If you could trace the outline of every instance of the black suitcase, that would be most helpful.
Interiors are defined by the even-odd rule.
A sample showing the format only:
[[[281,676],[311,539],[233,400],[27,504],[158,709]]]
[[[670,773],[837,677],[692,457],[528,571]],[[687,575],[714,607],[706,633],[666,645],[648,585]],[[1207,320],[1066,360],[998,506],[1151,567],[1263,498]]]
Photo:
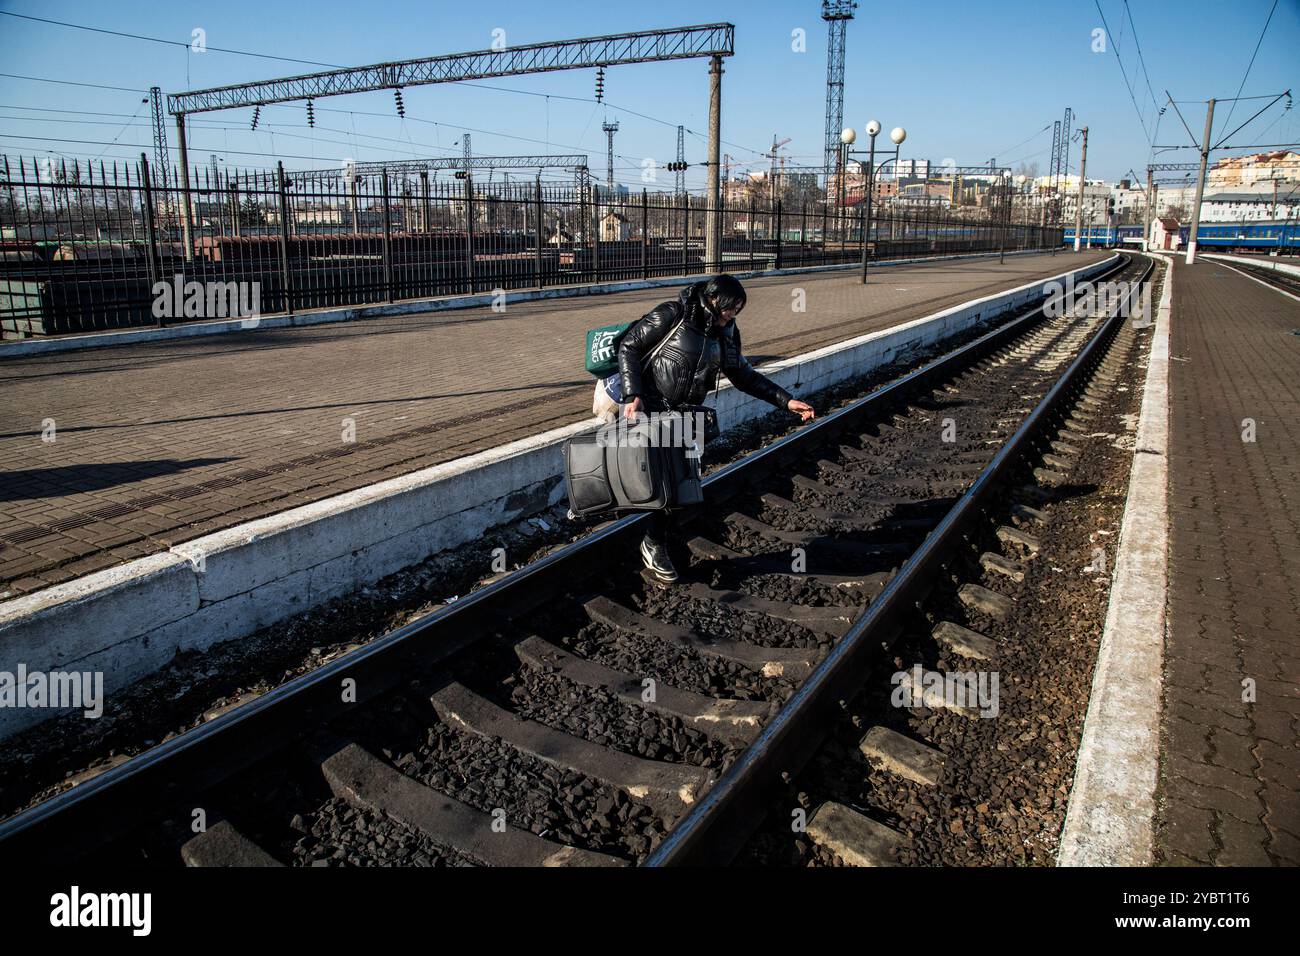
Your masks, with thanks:
[[[646,421],[632,426],[606,426],[591,435],[580,436],[567,441],[564,448],[566,485],[570,511],[575,515],[586,515],[609,511],[653,511],[675,506],[698,504],[703,500],[698,458],[693,449],[656,443],[652,436],[652,426]]]

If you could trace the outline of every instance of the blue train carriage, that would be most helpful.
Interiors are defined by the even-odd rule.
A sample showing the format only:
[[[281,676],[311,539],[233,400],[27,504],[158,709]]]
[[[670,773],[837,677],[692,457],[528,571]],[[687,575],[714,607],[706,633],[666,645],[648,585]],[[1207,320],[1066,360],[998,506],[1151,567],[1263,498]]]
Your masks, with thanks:
[[[1262,252],[1279,251],[1295,253],[1297,246],[1299,225],[1294,221],[1277,220],[1272,221],[1213,223],[1202,223],[1197,232],[1198,246],[1245,252]],[[1183,226],[1182,233],[1185,243],[1189,232],[1189,227]]]
[[[1198,230],[1198,246],[1221,250],[1259,253],[1276,251],[1292,255],[1300,253],[1300,221],[1292,220],[1216,223],[1202,223]],[[1141,246],[1145,227],[1139,224],[1108,228],[1101,226],[1085,227],[1083,234],[1085,242],[1091,237],[1092,246]],[[1073,247],[1075,227],[1066,226],[1063,231],[1063,245]],[[1190,227],[1184,224],[1180,230],[1181,241],[1180,246],[1185,249],[1189,238]]]
[[[1082,233],[1084,243],[1090,242],[1093,247],[1112,247],[1119,244],[1119,230],[1115,227],[1095,225],[1090,227],[1085,226]],[[1074,226],[1066,226],[1063,232],[1063,244],[1067,246],[1073,246],[1075,233]]]
[[[1138,224],[1124,225],[1117,227],[1118,246],[1141,246],[1144,238],[1144,230],[1142,225]]]

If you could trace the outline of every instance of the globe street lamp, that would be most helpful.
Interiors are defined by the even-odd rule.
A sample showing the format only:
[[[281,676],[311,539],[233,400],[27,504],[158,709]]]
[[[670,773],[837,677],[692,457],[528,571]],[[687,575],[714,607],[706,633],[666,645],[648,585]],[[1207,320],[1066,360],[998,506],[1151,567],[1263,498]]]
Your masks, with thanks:
[[[870,234],[875,175],[878,170],[875,161],[876,153],[875,140],[881,129],[881,124],[875,120],[870,120],[865,128],[869,138],[869,150],[867,154],[865,210],[863,220],[861,275],[861,284],[867,284],[869,249],[868,245]],[[897,127],[890,132],[890,139],[895,145],[892,155],[892,160],[886,160],[882,167],[888,162],[897,160],[901,144],[905,141],[907,134],[905,128]],[[847,148],[856,140],[856,132],[848,127],[841,134],[841,140],[844,145],[846,157],[853,154]]]
[[[842,244],[844,237],[844,216],[846,187],[845,185],[849,148],[856,141],[856,132],[850,127],[846,127],[841,132],[840,137],[841,145],[839,163],[838,188],[838,226]]]

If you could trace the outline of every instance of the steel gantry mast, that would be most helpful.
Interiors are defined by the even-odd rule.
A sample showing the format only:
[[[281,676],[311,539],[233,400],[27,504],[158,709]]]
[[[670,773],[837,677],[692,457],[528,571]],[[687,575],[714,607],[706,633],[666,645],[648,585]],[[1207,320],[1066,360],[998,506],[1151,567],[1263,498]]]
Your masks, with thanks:
[[[720,223],[719,186],[716,163],[719,140],[721,57],[734,55],[734,25],[726,22],[601,36],[458,53],[333,70],[167,95],[168,109],[176,118],[181,162],[181,188],[187,197],[189,189],[184,118],[191,113],[212,111],[415,86],[574,69],[601,68],[628,64],[698,58],[710,59],[710,108],[709,153],[714,165],[710,183],[708,236],[718,236]],[[182,202],[186,257],[193,257],[192,214],[188,202]]]
[[[847,21],[853,18],[857,3],[852,0],[823,0],[821,17],[828,23],[827,84],[824,145],[824,167],[828,188],[833,169],[837,169],[841,152],[840,136],[843,124],[843,103],[846,33]]]
[[[686,192],[685,167],[684,126],[680,125],[677,128],[677,141],[674,190],[677,197],[683,197]]]
[[[456,156],[419,159],[352,162],[348,167],[357,178],[387,171],[392,177],[423,172],[495,169],[559,169],[576,172],[587,168],[589,157],[580,154],[484,156]],[[288,171],[284,174],[287,180],[297,182],[346,178],[349,170],[342,168]]]

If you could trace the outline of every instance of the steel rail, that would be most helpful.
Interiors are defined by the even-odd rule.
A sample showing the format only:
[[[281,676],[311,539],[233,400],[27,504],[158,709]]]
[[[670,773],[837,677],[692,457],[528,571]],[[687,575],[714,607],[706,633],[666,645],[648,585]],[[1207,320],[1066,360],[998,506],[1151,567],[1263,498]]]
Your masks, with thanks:
[[[917,603],[964,530],[1030,447],[1041,437],[1051,416],[1070,399],[1072,390],[1118,331],[1122,312],[1120,304],[995,457],[878,596],[735,763],[667,835],[644,864],[651,867],[716,864],[729,861],[762,819],[764,803],[787,775],[797,773],[812,756],[828,732],[840,701],[851,699],[877,662],[882,637],[897,627],[900,616]],[[1138,282],[1146,281],[1155,265],[1149,264]],[[1135,294],[1131,289],[1124,303]]]

